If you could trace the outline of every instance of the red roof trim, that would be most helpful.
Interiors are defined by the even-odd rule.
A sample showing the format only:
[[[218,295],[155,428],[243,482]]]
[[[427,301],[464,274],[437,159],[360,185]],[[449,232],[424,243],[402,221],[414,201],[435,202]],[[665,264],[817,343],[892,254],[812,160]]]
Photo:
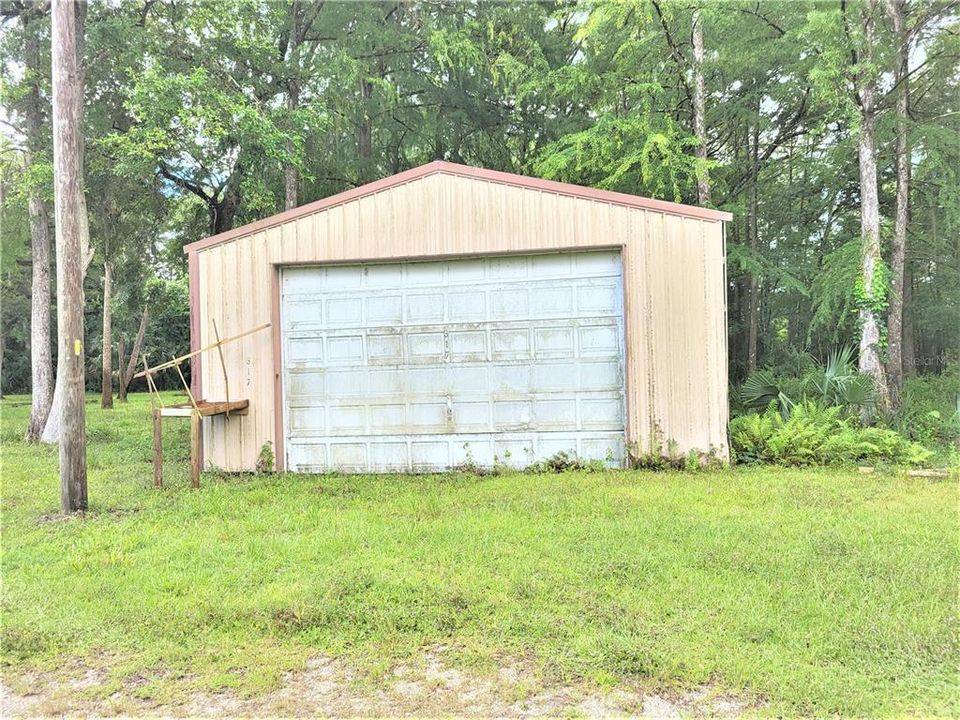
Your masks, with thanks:
[[[549,192],[561,195],[650,210],[680,216],[712,221],[730,221],[733,214],[717,210],[653,199],[618,192],[603,190],[497,171],[477,168],[444,161],[432,162],[340,193],[189,244],[184,247],[184,253],[191,253],[262,231],[363,197],[437,173],[480,179],[510,186]]]

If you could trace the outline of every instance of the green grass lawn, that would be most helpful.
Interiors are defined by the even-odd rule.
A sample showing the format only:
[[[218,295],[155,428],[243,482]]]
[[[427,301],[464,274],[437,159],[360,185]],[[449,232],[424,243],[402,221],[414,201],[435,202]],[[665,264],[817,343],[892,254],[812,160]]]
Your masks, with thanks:
[[[21,437],[29,411],[28,398],[7,398],[2,406],[2,660],[9,675],[31,668],[58,668],[67,657],[109,666],[114,689],[138,674],[138,695],[174,702],[188,692],[229,687],[242,694],[264,692],[316,652],[342,656],[374,676],[442,642],[451,662],[482,674],[515,657],[531,662],[542,679],[610,687],[627,680],[652,688],[693,687],[707,683],[763,699],[762,713],[827,715],[957,714],[958,483],[841,471],[766,469],[686,473],[614,472],[544,476],[222,476],[207,472],[198,492],[187,488],[187,422],[166,421],[167,487],[152,488],[150,407],[144,395],[113,411],[102,411],[91,395],[87,407],[90,512],[83,518],[59,519],[56,448],[24,445]]]

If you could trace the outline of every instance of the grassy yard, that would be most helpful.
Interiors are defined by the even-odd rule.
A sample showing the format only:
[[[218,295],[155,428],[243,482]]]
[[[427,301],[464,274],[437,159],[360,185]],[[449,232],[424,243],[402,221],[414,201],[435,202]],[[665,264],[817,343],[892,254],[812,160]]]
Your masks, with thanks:
[[[90,512],[83,518],[59,519],[56,448],[28,446],[20,440],[29,410],[27,397],[7,398],[2,405],[2,654],[5,678],[40,668],[52,673],[69,658],[109,668],[110,683],[95,692],[109,695],[136,675],[136,695],[174,704],[192,692],[229,688],[242,696],[266,692],[316,653],[344,657],[375,679],[430,647],[443,646],[447,662],[483,674],[512,658],[529,662],[543,682],[576,682],[607,689],[629,681],[651,688],[697,687],[705,683],[757,698],[759,714],[956,715],[958,705],[958,483],[840,471],[737,470],[698,474],[628,472],[483,478],[453,475],[420,477],[228,476],[206,473],[200,491],[187,488],[185,423],[167,422],[167,488],[152,488],[149,406],[144,396],[133,396],[129,405],[103,412],[90,396],[88,407]]]

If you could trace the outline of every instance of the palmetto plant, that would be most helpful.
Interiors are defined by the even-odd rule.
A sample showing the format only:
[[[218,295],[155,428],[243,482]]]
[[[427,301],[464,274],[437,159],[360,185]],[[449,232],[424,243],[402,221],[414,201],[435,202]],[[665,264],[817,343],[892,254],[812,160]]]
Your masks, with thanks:
[[[793,397],[787,394],[786,382],[767,369],[754,372],[745,380],[740,389],[740,399],[746,407],[761,410],[775,402],[784,418],[788,417],[797,403],[807,400],[814,400],[824,407],[842,406],[850,411],[856,411],[873,405],[875,397],[872,378],[858,372],[853,359],[853,347],[846,345],[832,352],[824,364],[815,362],[812,369],[799,379],[799,384],[791,382]]]

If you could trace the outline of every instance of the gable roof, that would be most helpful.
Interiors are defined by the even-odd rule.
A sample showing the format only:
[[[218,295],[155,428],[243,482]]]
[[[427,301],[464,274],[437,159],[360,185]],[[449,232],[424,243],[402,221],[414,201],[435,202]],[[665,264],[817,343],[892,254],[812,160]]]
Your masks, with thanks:
[[[268,217],[200,240],[184,246],[184,252],[188,254],[252,234],[379,192],[435,174],[441,174],[471,178],[516,187],[554,193],[560,195],[591,200],[710,221],[730,221],[733,215],[727,212],[637,196],[625,193],[603,190],[498,171],[484,169],[438,160]]]

